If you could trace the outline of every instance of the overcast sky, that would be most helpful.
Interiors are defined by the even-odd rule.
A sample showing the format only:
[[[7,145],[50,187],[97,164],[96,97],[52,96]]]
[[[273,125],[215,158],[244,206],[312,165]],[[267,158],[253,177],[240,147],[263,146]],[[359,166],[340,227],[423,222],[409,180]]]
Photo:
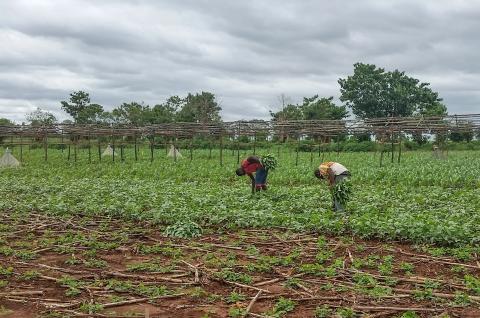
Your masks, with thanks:
[[[59,101],[67,99],[72,91],[84,90],[90,93],[92,101],[110,109],[124,102],[137,101],[152,105],[163,102],[169,95],[184,95],[190,92],[210,91],[217,95],[223,109],[222,114],[225,120],[268,118],[268,110],[278,108],[280,93],[290,97],[292,102],[300,102],[303,96],[321,95],[339,97],[338,79],[352,74],[354,62],[372,63],[390,70],[397,69],[431,84],[444,100],[450,113],[480,113],[480,1],[430,0],[327,1],[197,0],[176,1],[148,0],[0,0],[0,115],[20,122],[25,120],[25,114],[37,107],[54,112],[61,119],[67,118],[60,109]]]

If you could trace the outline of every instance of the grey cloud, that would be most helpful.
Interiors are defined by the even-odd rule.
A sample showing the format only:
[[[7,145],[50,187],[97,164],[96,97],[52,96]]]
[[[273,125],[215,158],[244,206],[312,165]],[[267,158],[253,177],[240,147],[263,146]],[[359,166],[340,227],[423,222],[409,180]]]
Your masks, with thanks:
[[[477,33],[480,28],[480,1],[415,0],[401,1],[366,0],[360,1],[272,1],[226,1],[196,0],[168,1],[146,0],[104,1],[84,0],[4,0],[0,5],[0,116],[22,121],[26,113],[39,106],[63,117],[59,101],[67,98],[72,91],[81,89],[90,92],[93,101],[100,103],[108,109],[127,101],[143,101],[149,104],[159,103],[169,96],[205,90],[214,92],[222,103],[224,119],[269,118],[268,111],[278,105],[277,95],[283,93],[299,103],[303,96],[321,95],[339,97],[338,78],[350,75],[355,62],[373,63],[388,69],[400,69],[432,85],[444,99],[451,113],[478,112],[480,101],[480,65],[477,61],[480,44]]]

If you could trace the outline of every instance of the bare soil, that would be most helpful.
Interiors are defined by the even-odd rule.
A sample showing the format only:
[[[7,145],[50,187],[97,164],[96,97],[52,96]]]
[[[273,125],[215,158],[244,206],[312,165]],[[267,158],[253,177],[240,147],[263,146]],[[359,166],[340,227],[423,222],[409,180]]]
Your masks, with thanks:
[[[400,242],[385,242],[348,237],[325,237],[317,233],[297,233],[284,229],[253,229],[230,231],[222,229],[208,229],[201,237],[193,239],[176,239],[162,236],[162,227],[145,223],[124,221],[111,218],[78,216],[69,218],[57,218],[40,214],[17,215],[5,211],[0,231],[0,317],[229,317],[240,317],[245,314],[248,306],[250,317],[314,317],[316,311],[330,317],[472,317],[480,317],[480,287],[465,277],[480,278],[480,264],[477,254],[468,255],[461,260],[450,256],[432,256],[427,249]]]

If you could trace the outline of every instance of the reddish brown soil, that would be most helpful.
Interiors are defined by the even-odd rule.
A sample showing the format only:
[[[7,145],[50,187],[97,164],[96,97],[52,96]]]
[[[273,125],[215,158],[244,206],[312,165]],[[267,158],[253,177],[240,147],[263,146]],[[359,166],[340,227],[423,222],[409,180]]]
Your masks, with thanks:
[[[392,242],[366,241],[349,237],[327,237],[325,246],[318,246],[318,234],[293,233],[286,230],[240,230],[235,232],[206,234],[200,238],[189,240],[173,239],[162,236],[160,228],[144,224],[101,218],[79,217],[61,220],[36,214],[18,218],[5,213],[0,244],[0,317],[227,317],[236,308],[245,310],[260,290],[261,292],[250,310],[251,316],[313,317],[316,308],[325,304],[331,311],[330,317],[336,317],[335,312],[344,308],[353,310],[357,317],[401,317],[408,309],[421,317],[473,317],[480,317],[480,293],[465,284],[465,274],[480,278],[480,266],[477,255],[472,255],[468,261],[461,261],[448,256],[434,257],[408,244]],[[292,300],[296,305],[283,315],[273,310],[281,297]],[[329,252],[322,269],[306,271],[306,264],[317,264],[318,252]],[[146,262],[152,267],[134,271],[131,266]],[[233,292],[243,294],[239,299],[228,299]],[[405,270],[408,264],[414,266],[409,274]],[[136,301],[136,304],[121,304],[126,301]],[[147,251],[144,246],[158,248]],[[155,291],[150,288],[165,286]],[[354,264],[363,258],[362,264]],[[368,282],[359,282],[362,277]]]

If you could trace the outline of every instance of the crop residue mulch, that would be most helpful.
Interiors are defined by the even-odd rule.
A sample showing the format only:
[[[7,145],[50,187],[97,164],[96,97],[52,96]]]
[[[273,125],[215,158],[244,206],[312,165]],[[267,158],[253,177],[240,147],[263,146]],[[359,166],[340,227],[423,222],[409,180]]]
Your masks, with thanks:
[[[189,240],[164,237],[158,226],[109,218],[80,216],[68,218],[58,218],[37,214],[21,215],[5,212],[0,231],[0,317],[242,317],[247,315],[255,317],[378,317],[480,317],[480,265],[478,256],[467,249],[457,251],[456,257],[439,253],[442,249],[345,237],[327,237],[317,234],[295,233],[286,229],[264,230],[249,229],[232,231],[209,229],[201,237]]]

